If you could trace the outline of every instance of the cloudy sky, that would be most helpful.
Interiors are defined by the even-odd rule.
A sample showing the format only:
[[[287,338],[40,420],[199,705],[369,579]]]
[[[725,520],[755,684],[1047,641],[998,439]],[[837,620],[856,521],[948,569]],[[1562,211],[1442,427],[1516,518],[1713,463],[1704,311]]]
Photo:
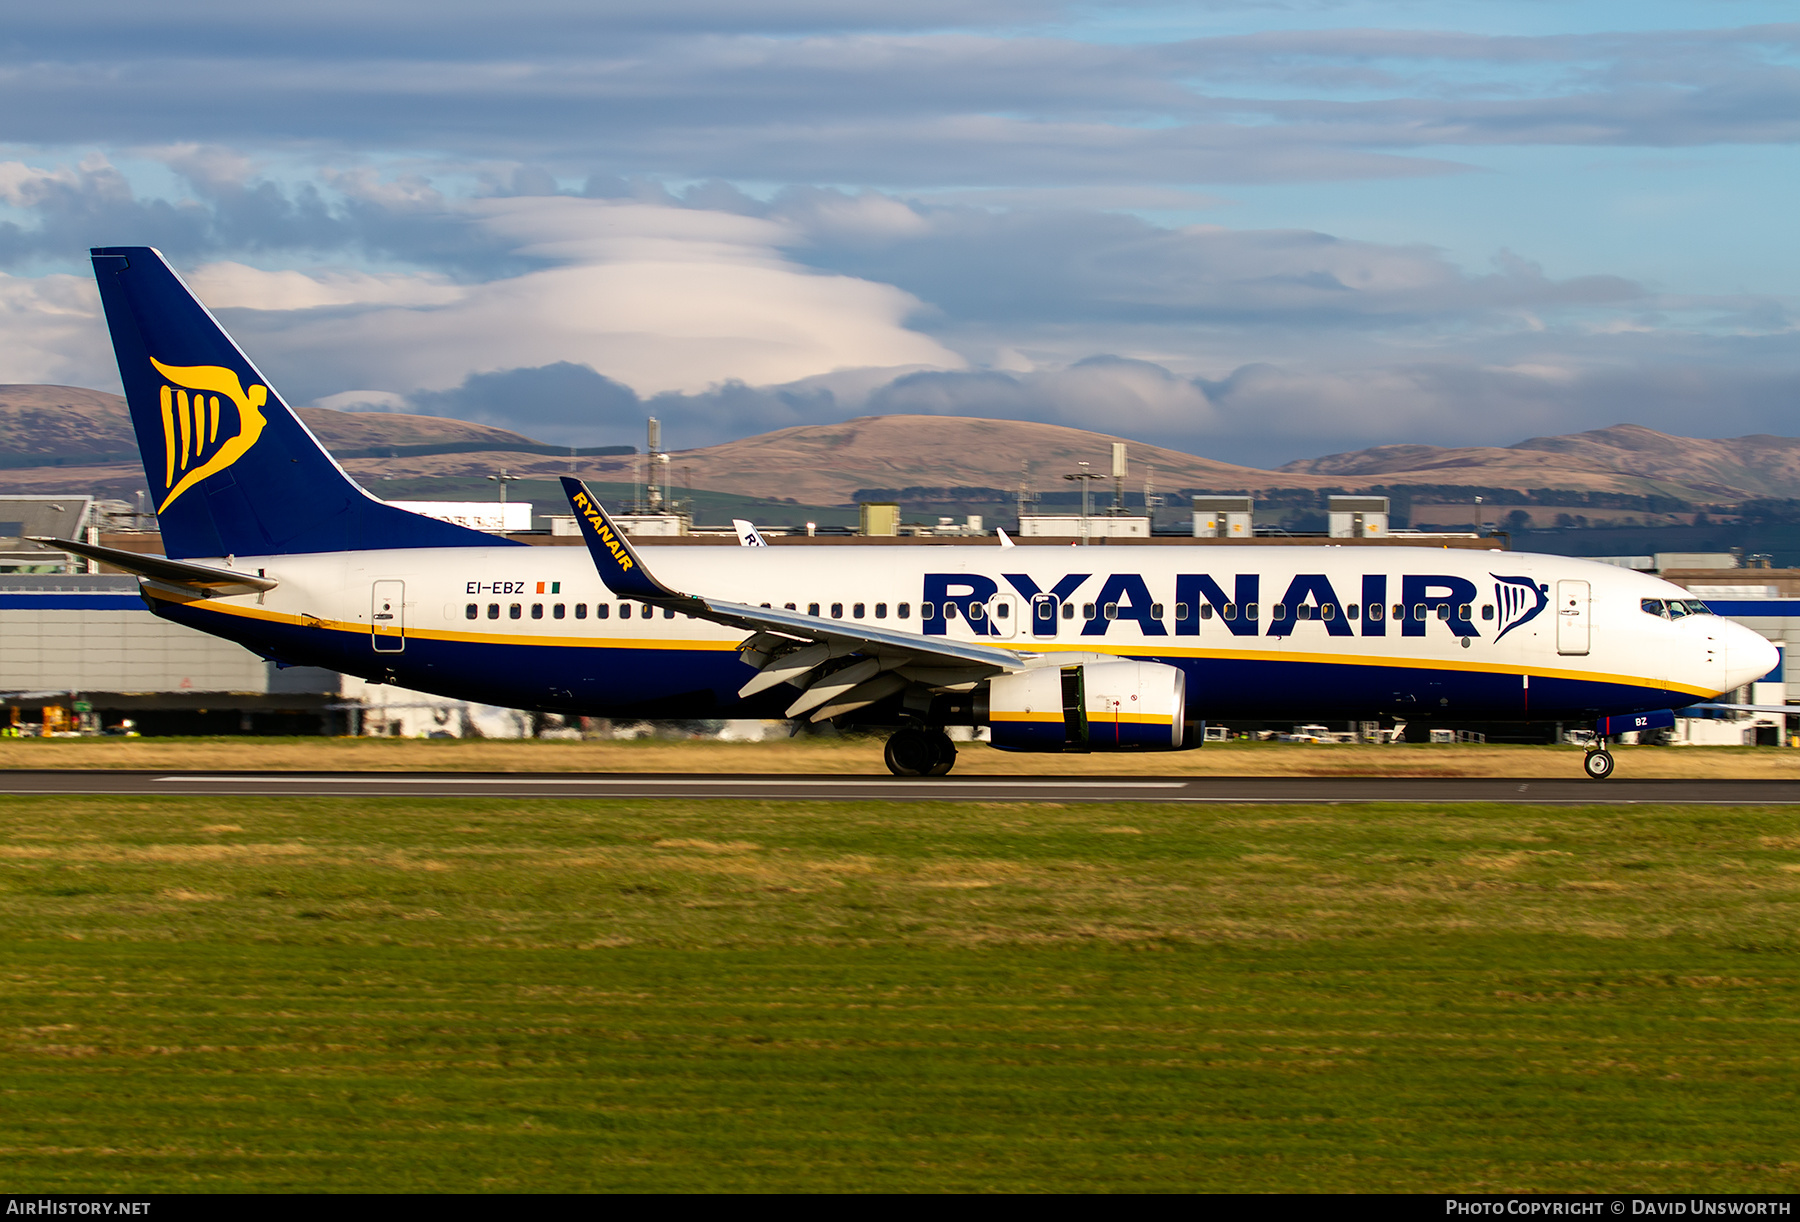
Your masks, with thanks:
[[[813,0],[519,0],[75,1],[9,9],[0,47],[0,380],[118,388],[83,253],[90,244],[156,244],[184,272],[292,403],[453,414],[572,444],[636,442],[651,411],[676,447],[881,411],[1019,417],[1092,427],[1259,466],[1373,443],[1498,443],[1628,421],[1687,435],[1800,434],[1800,28],[1790,3],[1742,0],[1506,0],[1502,2],[913,0],[875,4]]]

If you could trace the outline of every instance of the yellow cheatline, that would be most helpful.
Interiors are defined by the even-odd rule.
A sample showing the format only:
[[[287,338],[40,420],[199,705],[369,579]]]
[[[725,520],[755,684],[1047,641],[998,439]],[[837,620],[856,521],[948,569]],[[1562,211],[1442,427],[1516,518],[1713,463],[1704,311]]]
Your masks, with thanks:
[[[1546,668],[1519,669],[1492,664],[1333,655],[1266,654],[1249,651],[1216,651],[1193,649],[1128,652],[1122,648],[1100,650],[1091,645],[1067,647],[1089,653],[1106,653],[1121,660],[1152,661],[1174,655],[1202,659],[1225,658],[1260,661],[1307,662],[1338,666],[1382,666],[1407,669],[1441,669],[1469,673],[1495,673],[1609,683],[1620,686],[1660,688],[1706,698],[1716,694],[1704,688],[1653,681],[1641,676],[1602,674]],[[581,648],[680,649],[700,651],[736,651],[740,642],[720,640],[525,636],[406,628],[406,636],[427,639],[491,644],[556,645]],[[366,634],[371,630],[365,624],[322,620],[211,600],[183,600],[147,587],[145,595],[196,605],[204,604],[208,611],[279,623],[316,625],[340,631]]]
[[[1062,723],[1065,715],[1060,711],[1031,712],[1003,711],[990,711],[990,720],[1009,722],[1042,723]]]
[[[737,642],[716,640],[633,638],[620,637],[594,638],[452,631],[407,627],[386,630],[411,639],[494,645],[547,646],[578,648],[713,652],[737,652]],[[206,612],[254,620],[364,636],[371,635],[371,625],[359,622],[330,620],[310,615],[297,615],[273,611],[252,605],[237,605],[213,599],[189,599],[148,587],[143,590],[146,596],[197,608]]]

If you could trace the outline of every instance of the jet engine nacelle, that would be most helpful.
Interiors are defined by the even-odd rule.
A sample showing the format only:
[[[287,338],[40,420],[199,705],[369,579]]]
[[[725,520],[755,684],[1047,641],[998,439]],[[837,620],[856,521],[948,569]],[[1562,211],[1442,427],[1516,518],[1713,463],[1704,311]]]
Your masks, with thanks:
[[[1121,661],[1033,669],[992,679],[976,706],[976,721],[989,726],[992,745],[1000,749],[1041,752],[1080,751],[1170,750],[1200,745],[1201,735],[1187,724],[1184,672],[1167,664]]]

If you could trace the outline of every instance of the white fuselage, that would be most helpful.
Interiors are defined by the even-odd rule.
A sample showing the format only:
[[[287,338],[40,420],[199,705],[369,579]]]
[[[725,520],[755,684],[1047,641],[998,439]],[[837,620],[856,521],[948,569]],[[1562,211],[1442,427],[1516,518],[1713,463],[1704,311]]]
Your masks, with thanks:
[[[1686,591],[1652,576],[1578,559],[1506,552],[1395,547],[1178,546],[1120,547],[838,545],[755,548],[644,545],[643,560],[667,586],[705,597],[795,610],[951,640],[972,640],[1055,662],[1110,657],[1164,661],[1188,672],[1188,701],[1206,717],[1434,716],[1461,720],[1559,718],[1677,706],[1720,695],[1768,672],[1776,652],[1756,633],[1710,614],[1685,614]],[[283,661],[326,666],[419,689],[513,705],[607,715],[768,716],[768,707],[738,704],[734,692],[755,672],[735,655],[745,632],[647,609],[611,595],[584,547],[445,548],[229,558],[229,566],[279,580],[266,594],[195,600],[148,588],[158,612],[244,643]]]

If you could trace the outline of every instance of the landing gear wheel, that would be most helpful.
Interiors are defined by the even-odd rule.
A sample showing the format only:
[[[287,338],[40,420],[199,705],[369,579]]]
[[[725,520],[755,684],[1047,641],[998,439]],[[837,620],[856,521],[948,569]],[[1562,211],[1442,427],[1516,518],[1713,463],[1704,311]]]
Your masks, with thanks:
[[[884,757],[887,767],[895,776],[914,777],[929,775],[938,758],[937,746],[930,733],[914,728],[902,728],[889,737],[885,746]]]
[[[957,758],[957,751],[953,741],[940,730],[931,732],[936,759],[927,776],[943,776],[950,772]]]
[[[941,730],[927,730],[909,727],[897,731],[888,739],[884,751],[885,764],[894,775],[908,777],[945,775],[952,769],[956,758],[956,747]]]
[[[1604,749],[1597,749],[1587,753],[1584,759],[1584,770],[1589,779],[1604,780],[1613,773],[1615,766],[1614,757]]]

